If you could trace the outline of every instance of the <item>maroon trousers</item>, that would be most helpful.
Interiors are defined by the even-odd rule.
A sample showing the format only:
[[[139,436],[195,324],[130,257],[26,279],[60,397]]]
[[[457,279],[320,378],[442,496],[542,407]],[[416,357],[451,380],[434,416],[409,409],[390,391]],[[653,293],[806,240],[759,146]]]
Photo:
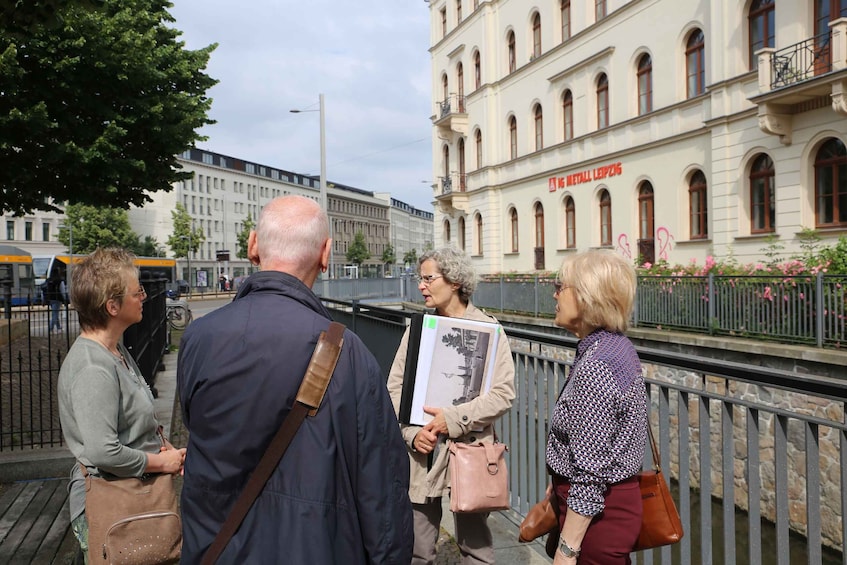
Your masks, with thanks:
[[[592,520],[582,541],[580,550],[579,565],[631,565],[630,555],[638,537],[642,520],[642,505],[639,485],[636,476],[610,486],[605,494],[605,509]],[[567,512],[567,498],[571,484],[561,477],[553,475],[553,486],[558,500],[560,512],[560,531],[564,524]]]

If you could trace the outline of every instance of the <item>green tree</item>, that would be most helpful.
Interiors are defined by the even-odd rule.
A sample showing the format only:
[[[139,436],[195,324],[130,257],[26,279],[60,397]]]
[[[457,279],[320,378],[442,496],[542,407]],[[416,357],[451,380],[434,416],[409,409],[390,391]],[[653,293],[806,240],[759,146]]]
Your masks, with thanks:
[[[159,244],[156,238],[147,234],[143,239],[139,238],[136,243],[136,244],[132,250],[137,256],[154,257],[164,256],[165,254],[163,247]]]
[[[381,259],[383,264],[386,266],[390,266],[396,262],[396,256],[395,251],[392,245],[388,244],[383,251]]]
[[[177,203],[175,210],[171,211],[173,226],[173,232],[168,238],[166,243],[171,250],[174,258],[181,258],[188,257],[189,251],[196,253],[201,243],[205,242],[205,236],[201,228],[192,228],[192,219],[185,207],[181,203]]]
[[[350,245],[346,254],[347,261],[356,265],[359,266],[370,257],[365,238],[364,233],[360,231],[355,234],[353,242]]]
[[[0,212],[26,213],[35,210],[58,210],[64,202],[123,208],[151,201],[148,192],[171,191],[173,182],[191,177],[180,170],[175,157],[203,138],[195,130],[212,122],[207,116],[211,103],[205,92],[217,82],[203,72],[215,45],[194,51],[185,49],[168,11],[168,0],[105,0],[101,9],[91,10],[80,2],[55,0],[43,6],[55,5],[61,12],[56,24],[23,26],[12,33],[0,26],[0,186],[4,196],[0,203]]]
[[[415,248],[414,248],[404,254],[403,259],[404,265],[414,266],[417,261],[417,252]]]
[[[238,258],[245,259],[247,258],[248,248],[248,241],[250,232],[255,228],[255,223],[253,220],[250,212],[248,212],[247,218],[243,224],[241,230],[237,236],[237,249],[236,254]]]
[[[59,227],[58,240],[75,254],[87,254],[99,247],[119,246],[133,251],[137,250],[139,237],[130,227],[127,211],[123,209],[91,206],[82,204],[74,204],[66,207],[64,223]]]
[[[62,19],[61,14],[68,6],[75,5],[89,8],[102,7],[106,0],[0,0],[0,27],[12,33],[19,34],[24,33],[38,26],[56,27],[61,24]]]

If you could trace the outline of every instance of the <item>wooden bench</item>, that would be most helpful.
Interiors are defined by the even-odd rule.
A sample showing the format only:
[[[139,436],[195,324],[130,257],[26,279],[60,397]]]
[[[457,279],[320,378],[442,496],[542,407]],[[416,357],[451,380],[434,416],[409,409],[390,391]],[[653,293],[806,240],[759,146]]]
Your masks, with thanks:
[[[0,498],[0,563],[19,564],[56,564],[69,565],[74,563],[78,547],[70,527],[68,506],[67,479],[47,479],[12,483]]]

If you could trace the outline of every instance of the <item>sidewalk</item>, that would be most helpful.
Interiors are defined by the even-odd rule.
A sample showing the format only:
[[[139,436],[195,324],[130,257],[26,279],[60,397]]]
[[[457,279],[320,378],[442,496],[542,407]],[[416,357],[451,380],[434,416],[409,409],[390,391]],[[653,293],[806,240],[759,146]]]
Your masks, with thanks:
[[[529,544],[522,544],[517,541],[520,516],[511,511],[492,513],[489,520],[494,543],[496,562],[502,564],[541,565],[551,563],[544,551],[543,538],[541,544],[537,541]],[[174,412],[176,405],[176,366],[177,354],[173,352],[164,357],[165,370],[158,373],[155,384],[159,394],[155,402],[156,417],[164,427],[166,437],[170,437],[174,444],[178,446],[185,441],[182,428],[179,422],[173,423]],[[445,499],[442,524],[442,531],[438,544],[438,554],[435,565],[457,565],[461,563],[461,557],[454,541],[454,523],[449,508],[449,500]],[[172,433],[177,436],[171,438]]]

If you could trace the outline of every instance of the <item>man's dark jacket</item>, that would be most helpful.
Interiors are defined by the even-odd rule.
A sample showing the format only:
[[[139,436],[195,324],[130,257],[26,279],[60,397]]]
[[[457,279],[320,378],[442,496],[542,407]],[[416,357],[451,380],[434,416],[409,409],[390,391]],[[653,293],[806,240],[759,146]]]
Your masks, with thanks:
[[[381,371],[375,359],[356,335],[346,329],[341,355],[318,414],[304,421],[284,457],[223,554],[218,563],[278,563],[307,564],[410,563],[413,543],[412,512],[408,494],[408,457]],[[247,480],[290,409],[321,331],[327,330],[331,317],[310,289],[292,275],[263,270],[247,278],[233,302],[191,323],[180,345],[178,368],[178,392],[189,437],[181,502],[184,536],[183,563],[198,563],[216,535]]]

